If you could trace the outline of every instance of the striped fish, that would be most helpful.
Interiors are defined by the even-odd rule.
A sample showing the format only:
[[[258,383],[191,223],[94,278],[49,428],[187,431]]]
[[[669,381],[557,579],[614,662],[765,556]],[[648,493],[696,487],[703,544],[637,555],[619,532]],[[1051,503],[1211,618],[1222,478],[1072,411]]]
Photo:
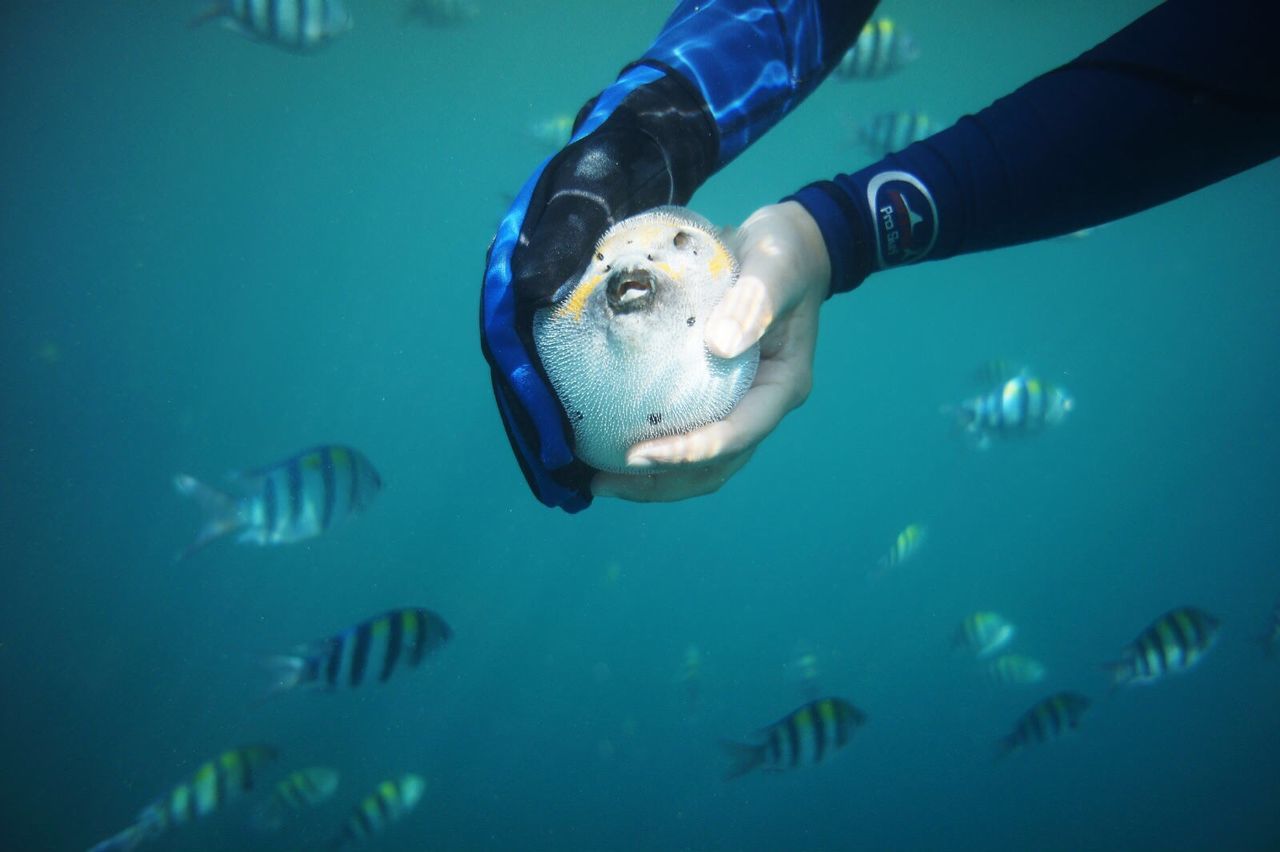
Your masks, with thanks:
[[[901,565],[917,556],[924,545],[927,535],[927,529],[922,523],[910,523],[896,537],[890,549],[879,559],[873,572],[873,576],[881,575]]]
[[[987,449],[993,436],[1011,437],[1038,433],[1046,427],[1060,423],[1074,407],[1074,399],[1064,389],[1040,379],[1023,370],[991,391],[962,402],[956,409],[957,422],[962,431],[974,439],[980,448]]]
[[[864,26],[856,42],[842,57],[832,74],[839,80],[868,80],[881,78],[905,68],[919,57],[920,51],[915,39],[888,18],[878,18],[870,21]]]
[[[942,126],[922,111],[892,111],[878,114],[854,128],[855,142],[874,156],[881,156],[901,150],[913,143],[924,139],[941,130]]]
[[[396,668],[416,668],[424,658],[452,638],[452,628],[437,614],[422,607],[392,610],[354,625],[329,638],[302,647],[298,653],[269,658],[266,662],[279,673],[272,693],[307,687],[331,690],[356,687],[370,680],[385,682]]]
[[[987,611],[976,611],[965,617],[957,627],[954,633],[952,643],[953,648],[965,649],[980,658],[988,657],[1006,646],[1014,637],[1016,630],[1014,626],[998,613]]]
[[[179,555],[180,560],[220,538],[236,533],[238,541],[262,545],[293,543],[313,538],[368,508],[381,490],[381,478],[367,458],[352,448],[335,445],[326,445],[309,449],[267,467],[231,475],[234,494],[218,490],[184,474],[175,477],[174,484],[179,494],[195,499],[206,514],[206,521],[193,544]]]
[[[251,39],[273,44],[284,49],[297,52],[313,51],[354,26],[353,18],[341,0],[217,0],[192,20],[190,26],[195,27],[211,21],[217,21]]]
[[[382,782],[364,799],[356,807],[331,845],[333,849],[343,849],[358,845],[386,830],[388,826],[404,817],[416,807],[425,789],[425,781],[421,776],[410,773],[395,779]]]
[[[293,772],[276,784],[269,801],[258,813],[255,819],[256,827],[265,830],[278,830],[284,823],[287,816],[321,804],[331,798],[338,788],[340,777],[336,770],[323,767],[310,767]]]
[[[171,792],[144,808],[135,824],[115,836],[95,845],[89,852],[128,852],[147,840],[160,836],[170,829],[209,815],[253,788],[260,766],[277,758],[276,748],[264,745],[251,745],[230,750],[201,765],[189,779],[173,788]]]
[[[1046,673],[1044,665],[1036,659],[1021,654],[1009,653],[998,656],[986,665],[986,676],[994,683],[1023,685],[1039,683],[1044,680]]]
[[[855,729],[866,723],[865,713],[841,698],[827,697],[809,702],[758,733],[762,742],[751,744],[724,741],[722,745],[731,761],[725,780],[735,778],[762,767],[769,772],[818,764],[849,742]]]
[[[1113,687],[1119,687],[1134,683],[1153,683],[1172,673],[1187,671],[1196,665],[1215,644],[1220,626],[1219,620],[1205,611],[1192,607],[1181,607],[1161,615],[1124,649],[1120,659],[1105,666],[1111,675]]]
[[[1077,693],[1066,691],[1052,695],[1036,704],[1020,717],[1012,732],[998,742],[998,756],[1003,756],[1031,745],[1045,743],[1079,727],[1083,715],[1092,703],[1090,699]]]

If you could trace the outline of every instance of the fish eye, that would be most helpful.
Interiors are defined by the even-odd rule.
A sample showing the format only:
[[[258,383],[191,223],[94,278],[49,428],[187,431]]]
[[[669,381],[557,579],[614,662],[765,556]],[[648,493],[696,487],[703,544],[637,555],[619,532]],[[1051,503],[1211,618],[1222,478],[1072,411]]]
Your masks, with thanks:
[[[673,246],[678,249],[683,249],[689,246],[693,238],[685,231],[681,230],[676,233],[673,239]]]

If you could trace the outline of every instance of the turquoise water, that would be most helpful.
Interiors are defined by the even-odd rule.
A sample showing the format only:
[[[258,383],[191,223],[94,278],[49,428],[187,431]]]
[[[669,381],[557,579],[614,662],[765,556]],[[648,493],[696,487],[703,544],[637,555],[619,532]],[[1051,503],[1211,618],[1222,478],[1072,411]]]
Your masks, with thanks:
[[[154,849],[289,849],[325,841],[375,782],[411,770],[428,779],[423,804],[371,849],[1277,849],[1280,669],[1251,643],[1280,592],[1280,424],[1275,162],[1078,240],[1054,241],[888,273],[824,307],[814,392],[719,495],[665,507],[602,501],[578,517],[543,509],[528,495],[494,410],[475,326],[484,250],[510,193],[544,154],[525,126],[579,105],[648,44],[669,4],[478,2],[480,17],[454,30],[401,26],[399,3],[353,0],[356,28],[318,56],[294,57],[214,28],[187,31],[187,3],[6,3],[0,14],[0,78],[6,129],[0,175],[3,388],[0,637],[0,833],[8,849],[81,849],[124,827],[142,806],[227,747],[269,741],[282,751],[276,771],[323,763],[343,772],[338,796],[276,837],[254,834],[245,802],[155,842]],[[692,206],[716,221],[733,222],[807,182],[865,162],[845,141],[849,119],[884,109],[922,107],[950,121],[1094,43],[1153,3],[983,1],[950,6],[906,0],[883,7],[918,35],[924,57],[882,84],[830,84],[699,193]],[[265,550],[224,543],[175,566],[199,519],[169,485],[178,470],[211,479],[327,441],[356,445],[378,465],[387,487],[367,515],[311,543]],[[264,703],[258,659],[399,605],[436,609],[457,633],[427,668],[350,694],[289,694]],[[850,699],[869,716],[849,747],[821,767],[723,782],[719,739],[743,739],[804,701],[794,661],[805,653],[819,661],[821,689]],[[1079,407],[1058,430],[977,454],[955,439],[938,407],[970,393],[972,369],[994,356],[1021,360],[1073,391]],[[1158,614],[1181,604],[1201,605],[1224,621],[1220,644],[1196,672],[1109,698],[1101,666]],[[987,685],[948,646],[955,623],[980,607],[1001,611],[1020,627],[1016,645],[1048,665],[1048,680],[1030,688]],[[993,743],[1035,699],[1067,687],[1095,698],[1079,734],[993,764]],[[916,520],[930,529],[921,555],[873,583],[866,575],[901,528]],[[689,645],[703,654],[697,703],[679,678]]]

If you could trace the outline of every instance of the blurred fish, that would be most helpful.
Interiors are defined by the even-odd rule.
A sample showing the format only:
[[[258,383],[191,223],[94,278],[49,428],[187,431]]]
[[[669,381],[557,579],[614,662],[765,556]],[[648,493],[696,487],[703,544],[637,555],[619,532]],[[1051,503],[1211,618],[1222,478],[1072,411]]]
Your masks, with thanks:
[[[920,56],[920,50],[914,38],[899,27],[890,18],[878,18],[870,21],[864,26],[856,42],[843,56],[833,72],[834,77],[841,80],[865,80],[878,79],[900,70],[915,61]]]
[[[278,678],[271,691],[275,693],[299,688],[310,687],[332,690],[342,687],[356,687],[370,678],[385,683],[397,666],[414,669],[428,655],[444,645],[452,637],[452,629],[439,615],[427,609],[412,608],[392,610],[354,625],[333,636],[301,647],[296,653],[268,658],[267,664],[277,671]]]
[[[1257,640],[1263,649],[1265,654],[1270,658],[1276,655],[1277,648],[1280,648],[1280,600],[1277,600],[1271,612],[1264,632],[1257,636]]]
[[[90,852],[127,852],[173,828],[208,815],[253,788],[259,767],[275,759],[277,754],[275,747],[262,745],[253,745],[230,750],[201,765],[189,780],[174,787],[171,792],[145,807],[140,813],[136,823],[118,834],[91,847]]]
[[[339,785],[339,773],[335,770],[323,767],[311,767],[293,772],[276,784],[270,799],[255,817],[255,824],[259,829],[274,831],[282,827],[288,815],[322,804],[333,796]]]
[[[1090,699],[1077,693],[1065,691],[1053,695],[1032,706],[1017,722],[1012,732],[998,742],[998,756],[1002,757],[1031,745],[1046,743],[1070,730],[1078,729],[1082,716],[1092,703]]]
[[[822,691],[820,683],[822,668],[819,658],[816,652],[808,647],[806,643],[801,643],[795,653],[794,657],[787,667],[787,679],[796,683],[805,697],[810,700],[817,699]]]
[[[212,21],[217,21],[251,39],[261,41],[295,52],[310,52],[326,44],[335,37],[351,29],[355,22],[341,0],[217,0],[190,22],[192,28]]]
[[[874,576],[882,575],[916,557],[925,544],[928,529],[921,523],[910,523],[897,536],[889,551],[879,559],[872,574]]]
[[[1022,685],[1039,683],[1044,680],[1046,673],[1044,665],[1036,659],[1016,653],[1006,653],[995,658],[986,665],[986,673],[989,679],[997,683]]]
[[[958,427],[981,449],[988,449],[994,436],[1008,437],[1035,434],[1050,426],[1060,423],[1074,408],[1074,400],[1065,389],[1039,379],[1024,369],[991,391],[964,401],[954,408]]]
[[[942,125],[930,118],[926,113],[918,111],[893,111],[878,114],[867,120],[854,125],[854,142],[874,156],[883,156],[903,149],[915,142],[925,139],[942,129]]]
[[[1209,613],[1194,607],[1181,607],[1163,614],[1153,622],[1129,645],[1123,650],[1120,660],[1105,665],[1115,689],[1133,683],[1143,684],[1156,682],[1169,674],[1190,670],[1206,655],[1216,642],[1221,622]]]
[[[355,808],[339,834],[330,845],[334,849],[344,849],[359,845],[385,831],[387,827],[404,817],[416,807],[425,789],[425,781],[421,776],[410,773],[395,779],[384,781]]]
[[[540,119],[529,124],[526,129],[526,135],[533,141],[551,150],[557,151],[567,145],[571,137],[575,119],[573,115],[565,114],[558,114],[548,118]]]
[[[849,742],[855,729],[866,723],[865,713],[841,698],[825,697],[806,704],[759,732],[760,744],[748,744],[726,741],[721,743],[732,763],[724,779],[730,780],[762,767],[767,771],[780,771],[785,769],[816,765]]]
[[[965,617],[955,631],[952,643],[953,647],[966,649],[980,658],[985,658],[1005,647],[1014,637],[1015,627],[998,613],[987,611],[976,611]]]
[[[404,23],[417,23],[430,27],[446,27],[460,25],[476,18],[479,14],[479,10],[475,3],[470,0],[410,0],[405,7]]]
[[[218,490],[184,474],[175,477],[174,484],[178,493],[196,500],[206,514],[206,521],[194,543],[177,557],[183,559],[221,537],[237,533],[237,541],[262,545],[291,543],[313,538],[368,507],[383,486],[379,474],[362,454],[348,447],[327,445],[309,449],[282,461],[256,470],[232,474],[235,495]]]

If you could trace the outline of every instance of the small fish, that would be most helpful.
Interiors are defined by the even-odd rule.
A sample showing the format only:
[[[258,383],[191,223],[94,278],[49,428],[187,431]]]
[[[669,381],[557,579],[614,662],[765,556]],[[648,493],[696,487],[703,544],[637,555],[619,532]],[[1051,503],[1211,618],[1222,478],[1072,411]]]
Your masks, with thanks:
[[[787,679],[795,683],[799,686],[801,694],[808,700],[813,700],[819,697],[822,692],[821,683],[822,665],[816,652],[801,645],[786,671]]]
[[[981,659],[988,657],[1005,647],[1013,638],[1016,631],[1014,626],[998,613],[987,611],[976,611],[965,617],[955,631],[952,643],[953,647],[966,649]]]
[[[1274,657],[1278,648],[1280,648],[1280,600],[1277,600],[1270,614],[1265,630],[1256,637],[1259,644],[1268,658]],[[1,648],[4,643],[0,643]]]
[[[726,741],[721,743],[732,763],[724,779],[729,780],[763,767],[767,772],[816,765],[849,742],[855,730],[866,722],[866,715],[852,704],[840,698],[826,697],[809,702],[759,732],[761,743],[751,744]]]
[[[1022,685],[1039,683],[1044,680],[1046,673],[1044,665],[1036,659],[1016,653],[1007,653],[999,656],[989,662],[985,669],[988,678],[997,683]]]
[[[979,449],[988,449],[994,436],[1011,437],[1035,434],[1050,426],[1060,423],[1075,407],[1074,399],[1065,389],[1040,379],[1024,369],[991,391],[964,401],[955,410],[957,424],[962,432],[973,440]]]
[[[410,0],[405,7],[404,23],[416,23],[435,28],[455,26],[468,22],[479,16],[479,10],[475,3],[470,0]]]
[[[864,26],[856,42],[843,56],[833,72],[834,77],[841,80],[868,80],[881,78],[905,68],[919,57],[920,49],[914,38],[889,18],[878,18],[870,21]]]
[[[278,754],[273,746],[253,745],[230,750],[201,765],[189,779],[173,788],[171,792],[150,804],[141,811],[136,823],[118,834],[91,847],[90,852],[127,852],[175,827],[180,826],[214,812],[253,788],[259,767],[275,759]]]
[[[193,544],[179,555],[180,561],[225,535],[237,534],[237,541],[262,545],[292,543],[313,538],[369,507],[381,489],[381,478],[367,458],[354,449],[334,444],[309,449],[282,461],[256,470],[231,475],[234,494],[223,492],[184,474],[175,477],[174,484],[179,494],[195,499],[206,513],[206,521]]]
[[[558,150],[566,146],[571,138],[575,119],[573,115],[565,114],[558,114],[548,118],[544,118],[530,123],[526,129],[526,135],[533,141],[551,150]]]
[[[874,156],[883,156],[903,149],[913,143],[924,139],[941,130],[942,126],[925,113],[918,111],[893,111],[879,114],[855,126],[854,131],[855,142]]]
[[[1163,614],[1153,622],[1131,643],[1122,651],[1121,659],[1106,665],[1114,688],[1136,683],[1143,684],[1154,683],[1169,674],[1187,671],[1194,667],[1212,648],[1218,636],[1220,621],[1209,613],[1194,607],[1181,607]]]
[[[446,644],[454,632],[439,615],[427,609],[409,608],[392,610],[354,625],[333,636],[301,647],[297,653],[269,658],[266,663],[278,672],[278,679],[270,692],[274,693],[309,687],[333,690],[342,687],[356,687],[368,680],[386,681],[397,667],[416,668],[427,655]]]
[[[1090,699],[1077,693],[1066,691],[1052,695],[1032,706],[1017,722],[1012,732],[998,742],[998,756],[1004,756],[1031,745],[1045,743],[1060,736],[1065,732],[1077,730],[1084,713],[1092,703]]]
[[[255,817],[255,824],[259,829],[273,831],[282,827],[288,815],[322,804],[333,796],[339,785],[340,776],[336,770],[323,767],[310,767],[293,772],[275,785],[270,799]]]
[[[356,806],[343,828],[330,846],[334,849],[343,849],[358,845],[369,839],[382,833],[391,825],[410,813],[417,805],[425,789],[425,780],[420,776],[409,772],[396,779],[384,781]]]
[[[314,51],[353,27],[353,18],[341,0],[217,0],[192,20],[190,26],[195,27],[211,21],[217,21],[251,39],[269,43],[287,50],[302,53]]]
[[[881,575],[915,558],[924,546],[927,536],[927,529],[922,523],[910,523],[896,537],[892,546],[878,561],[873,575]]]

